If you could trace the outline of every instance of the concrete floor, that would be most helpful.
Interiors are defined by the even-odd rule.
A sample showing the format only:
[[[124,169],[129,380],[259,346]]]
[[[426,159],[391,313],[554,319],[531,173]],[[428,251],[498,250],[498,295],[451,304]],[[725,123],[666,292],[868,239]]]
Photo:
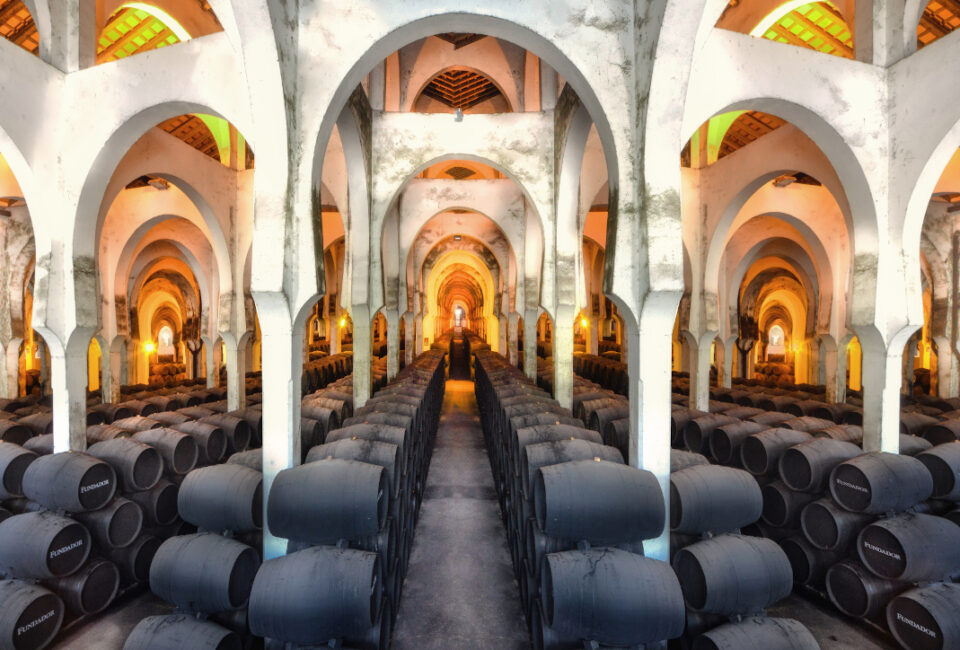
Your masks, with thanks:
[[[530,645],[500,514],[490,467],[483,440],[472,381],[448,381],[439,431],[426,487],[392,644],[392,650],[526,650]]]
[[[142,619],[151,616],[172,613],[173,606],[159,599],[148,590],[136,595],[122,597],[103,613],[91,621],[78,625],[60,633],[56,640],[49,648],[56,650],[120,650],[131,631]]]
[[[794,594],[767,610],[768,615],[775,617],[792,618],[804,624],[811,632],[820,644],[822,650],[900,650],[900,646],[890,637],[886,637],[841,614],[827,604],[822,603]]]

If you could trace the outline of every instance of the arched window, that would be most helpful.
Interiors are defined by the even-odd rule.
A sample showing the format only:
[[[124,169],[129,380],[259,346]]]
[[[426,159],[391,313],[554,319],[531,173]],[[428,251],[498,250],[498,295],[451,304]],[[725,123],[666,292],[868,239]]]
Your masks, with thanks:
[[[159,330],[157,338],[159,356],[175,356],[174,335],[172,328],[168,325],[164,325]]]
[[[778,324],[773,324],[768,331],[766,354],[768,360],[771,360],[771,358],[784,357],[786,352],[785,339],[785,334],[783,328]]]
[[[454,311],[455,317],[455,327],[462,327],[465,315],[464,309],[460,305],[456,306]]]

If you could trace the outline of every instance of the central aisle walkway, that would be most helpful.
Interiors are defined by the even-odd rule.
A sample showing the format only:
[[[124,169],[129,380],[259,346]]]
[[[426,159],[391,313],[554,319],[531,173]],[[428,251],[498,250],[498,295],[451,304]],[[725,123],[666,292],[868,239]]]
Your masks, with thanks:
[[[397,650],[528,650],[530,646],[494,486],[479,419],[473,381],[448,381],[436,445],[432,460],[391,648]]]

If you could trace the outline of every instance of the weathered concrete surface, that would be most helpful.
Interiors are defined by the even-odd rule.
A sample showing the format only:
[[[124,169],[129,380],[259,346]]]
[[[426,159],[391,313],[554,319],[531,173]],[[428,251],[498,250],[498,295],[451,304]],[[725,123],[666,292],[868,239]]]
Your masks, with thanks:
[[[480,427],[473,382],[448,380],[439,431],[432,461],[391,647],[395,650],[525,650],[530,647],[494,486]]]

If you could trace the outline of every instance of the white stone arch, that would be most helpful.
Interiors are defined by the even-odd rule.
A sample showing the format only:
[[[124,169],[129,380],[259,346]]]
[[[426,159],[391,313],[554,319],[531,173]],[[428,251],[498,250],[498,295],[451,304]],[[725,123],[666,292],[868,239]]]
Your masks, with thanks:
[[[210,251],[194,251],[182,240],[169,239],[159,233],[148,241],[145,239],[156,226],[167,222],[185,220],[177,215],[158,215],[142,224],[128,239],[123,246],[114,271],[115,277],[113,287],[115,295],[126,296],[128,306],[131,297],[129,279],[134,260],[140,258],[156,243],[163,242],[175,249],[190,268],[200,288],[202,302],[209,310],[214,310],[216,306],[211,292],[223,287],[219,282],[223,275],[219,267],[220,263],[213,248],[213,243],[204,237],[204,242],[211,247]],[[213,264],[205,265],[198,259],[198,254],[204,252],[213,256]],[[188,222],[194,229],[203,234],[192,222]]]
[[[188,101],[171,101],[143,108],[129,116],[110,133],[100,147],[82,182],[77,200],[77,213],[71,236],[73,255],[76,264],[92,263],[95,259],[100,230],[105,215],[103,205],[110,182],[124,156],[130,149],[149,129],[166,120],[176,116],[191,113],[210,114],[228,120],[232,125],[238,123],[222,112],[205,105]],[[81,294],[84,289],[78,284],[76,288],[78,301],[87,298]],[[188,186],[181,178],[176,180]]]
[[[407,287],[406,302],[400,303],[400,307],[406,308],[412,296],[409,292],[412,285],[414,292],[422,290],[422,268],[418,269],[417,258],[426,259],[426,252],[421,256],[417,255],[417,244],[422,241],[426,229],[439,218],[452,210],[468,210],[471,215],[483,219],[482,224],[497,233],[505,246],[498,246],[496,242],[491,243],[483,239],[477,230],[463,233],[490,251],[500,265],[501,289],[508,288],[518,282],[517,259],[514,242],[502,224],[484,212],[465,205],[443,209],[424,219],[425,214],[417,215],[411,225],[417,229],[407,246],[405,237],[401,242],[401,258],[402,278]],[[447,233],[437,239],[424,243],[430,250],[451,235]],[[505,258],[501,252],[506,252]]]
[[[539,236],[538,268],[543,259],[544,243],[543,239],[544,233],[543,218],[528,188],[514,176],[513,171],[486,157],[462,153],[452,152],[424,161],[418,161],[415,167],[408,169],[401,181],[394,187],[388,203],[389,207],[386,212],[386,216],[378,234],[377,242],[382,242],[384,234],[388,231],[387,226],[391,219],[399,219],[396,208],[400,196],[411,180],[424,170],[436,164],[449,160],[469,160],[487,165],[501,172],[519,189],[529,209],[525,210],[524,221],[533,217],[535,230]],[[494,223],[506,239],[512,250],[515,260],[520,241],[514,233],[507,233],[505,228],[492,216],[479,211],[468,203],[461,203],[462,199],[454,202],[443,201],[437,205],[443,208],[431,215],[423,214],[418,217],[422,222],[417,231],[417,236],[411,241],[416,241],[425,225],[441,213],[457,209],[465,209],[482,215]],[[522,275],[518,268],[517,278]],[[468,181],[476,184],[482,181]],[[383,269],[382,274],[386,273],[387,269]],[[378,308],[382,305],[371,305]],[[371,239],[375,235],[371,231]]]
[[[202,268],[189,250],[180,247],[174,242],[160,240],[152,243],[140,251],[131,263],[127,272],[126,293],[126,300],[128,307],[136,304],[145,285],[149,282],[161,263],[168,261],[173,264],[171,271],[182,276],[195,295],[198,322],[202,323],[201,331],[205,330],[204,311],[209,312],[209,293],[205,286],[205,277],[202,273]],[[185,271],[194,277],[189,277]]]
[[[756,110],[780,117],[795,126],[814,142],[829,162],[840,182],[842,194],[832,193],[843,211],[840,196],[845,196],[851,220],[848,232],[853,250],[858,258],[875,259],[878,254],[879,238],[877,212],[870,186],[862,167],[850,144],[846,142],[827,117],[821,115],[813,108],[792,100],[772,97],[721,98],[731,103],[717,107],[705,105],[690,107],[684,123],[690,127],[684,132],[690,132],[711,117],[736,110]],[[754,190],[744,197],[745,190],[738,196],[738,200],[745,200],[763,184],[758,178],[747,185]],[[798,171],[794,169],[781,172]],[[762,176],[770,178],[769,173]]]
[[[794,242],[774,239],[761,242],[754,246],[731,275],[727,306],[732,320],[737,312],[746,287],[744,283],[747,276],[756,263],[768,258],[777,258],[781,263],[779,268],[785,271],[787,275],[796,278],[804,294],[805,305],[803,329],[810,337],[816,333],[816,311],[819,306],[817,272],[807,253]],[[762,273],[755,273],[747,284],[751,283]]]
[[[588,108],[595,122],[607,157],[608,174],[616,180],[618,168],[614,134],[602,104],[592,85],[570,57],[570,52],[564,53],[550,37],[537,32],[544,25],[530,19],[527,25],[515,21],[520,18],[465,12],[461,4],[448,8],[431,5],[407,7],[393,15],[381,15],[377,28],[381,31],[362,44],[364,52],[335,82],[335,90],[314,129],[308,130],[317,134],[312,146],[312,163],[313,194],[318,194],[326,146],[341,110],[347,103],[348,97],[373,67],[406,44],[439,33],[454,31],[487,34],[518,45],[547,61],[571,85]],[[297,202],[309,206],[308,196]],[[607,106],[620,105],[612,101],[606,101]],[[388,14],[391,8],[385,8],[384,14]]]
[[[758,224],[757,220],[772,219],[782,222],[796,231],[800,238],[798,244],[799,249],[803,251],[803,257],[809,260],[812,270],[811,277],[815,282],[818,289],[817,294],[817,306],[817,323],[824,326],[831,324],[835,317],[833,304],[838,297],[844,293],[835,284],[834,270],[825,246],[817,233],[801,219],[786,213],[766,213],[747,220],[734,232],[730,233],[720,245],[722,249],[718,259],[714,260],[709,257],[705,272],[707,289],[711,291],[720,291],[722,287],[714,283],[712,279],[722,277],[722,264],[730,244],[740,237],[749,236],[751,223]],[[757,235],[758,245],[770,240],[768,236]],[[728,291],[733,291],[737,285],[729,283],[725,285]],[[785,233],[779,233],[776,237],[790,240]],[[746,258],[741,259],[741,267]],[[711,252],[713,246],[715,242],[711,242]],[[757,250],[756,245],[750,250]]]
[[[220,291],[228,294],[233,288],[232,266],[233,260],[222,223],[197,185],[204,183],[204,179],[196,178],[197,183],[189,182],[182,177],[168,171],[156,171],[149,160],[131,169],[126,170],[122,177],[113,176],[101,206],[101,213],[98,219],[96,238],[98,244],[95,255],[99,267],[100,242],[104,223],[110,209],[120,192],[134,179],[144,175],[159,178],[167,181],[183,193],[195,207],[202,220],[203,228],[200,229],[213,251],[217,264],[217,273]],[[192,215],[178,215],[196,226]],[[136,230],[141,235],[147,232],[142,226]],[[158,221],[156,217],[147,222],[155,225]]]

